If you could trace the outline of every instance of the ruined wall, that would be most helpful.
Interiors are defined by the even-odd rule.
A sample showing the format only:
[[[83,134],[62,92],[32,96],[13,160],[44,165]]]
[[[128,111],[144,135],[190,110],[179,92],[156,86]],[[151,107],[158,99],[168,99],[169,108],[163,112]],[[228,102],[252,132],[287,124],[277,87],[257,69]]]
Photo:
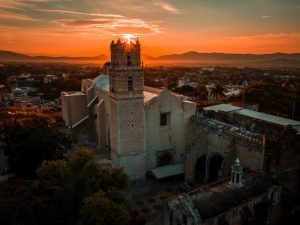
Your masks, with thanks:
[[[187,130],[186,156],[185,163],[185,178],[187,182],[195,182],[196,171],[200,167],[196,167],[198,159],[203,156],[206,156],[205,175],[206,181],[208,181],[211,168],[210,164],[212,157],[216,155],[221,156],[223,160],[218,172],[218,178],[226,177],[230,175],[231,166],[236,158],[239,158],[243,167],[252,171],[262,169],[263,167],[264,152],[263,137],[258,134],[245,130],[243,130],[237,127],[214,120],[208,118],[204,119],[200,119],[195,116],[191,120],[188,125]]]

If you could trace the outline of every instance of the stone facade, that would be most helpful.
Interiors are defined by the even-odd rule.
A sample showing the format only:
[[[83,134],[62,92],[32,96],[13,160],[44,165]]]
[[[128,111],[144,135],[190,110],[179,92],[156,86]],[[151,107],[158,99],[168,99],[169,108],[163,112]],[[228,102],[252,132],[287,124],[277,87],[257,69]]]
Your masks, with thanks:
[[[299,182],[296,178],[299,173],[300,150],[300,138],[299,134],[300,122],[237,107],[223,104],[204,108],[203,111],[199,112],[191,118],[188,126],[186,148],[185,178],[187,182],[194,183],[205,183],[230,176],[230,167],[234,162],[235,158],[239,158],[246,171],[264,171],[273,177],[279,179],[285,189],[289,191],[295,197],[299,196]]]
[[[147,172],[155,168],[173,164],[184,163],[185,155],[186,128],[191,116],[195,113],[196,107],[194,103],[185,100],[184,97],[173,93],[166,89],[160,90],[148,87],[144,87],[143,67],[141,61],[140,45],[138,41],[127,43],[119,40],[111,43],[111,62],[104,65],[103,71],[109,73],[100,75],[93,80],[82,80],[82,91],[74,94],[74,97],[70,97],[71,93],[62,92],[62,104],[63,118],[67,125],[72,128],[77,138],[81,140],[96,141],[100,151],[106,151],[111,153],[111,161],[113,166],[122,167],[129,176],[133,179],[144,178]]]

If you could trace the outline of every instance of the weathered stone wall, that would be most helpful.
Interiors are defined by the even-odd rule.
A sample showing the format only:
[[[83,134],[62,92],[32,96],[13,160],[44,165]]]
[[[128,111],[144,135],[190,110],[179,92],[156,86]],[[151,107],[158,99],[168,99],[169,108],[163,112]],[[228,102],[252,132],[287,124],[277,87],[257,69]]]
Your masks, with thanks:
[[[168,90],[162,90],[161,93],[145,106],[146,138],[146,161],[148,170],[152,169],[158,166],[157,163],[158,154],[161,152],[167,152],[171,154],[174,162],[175,163],[183,162],[185,153],[185,138],[186,126],[189,120],[190,116],[194,114],[195,110],[195,104],[193,103],[183,101],[179,98],[175,96]],[[168,113],[168,118],[167,125],[161,126],[160,123],[160,113]]]
[[[247,169],[252,170],[258,170],[263,168],[263,157],[264,149],[262,136],[245,130],[239,130],[240,128],[213,120],[206,118],[207,121],[201,121],[194,117],[189,123],[187,127],[186,159],[185,160],[185,177],[186,181],[191,182],[195,181],[197,159],[206,155],[205,176],[207,182],[209,179],[211,158],[216,155],[220,156],[224,159],[219,170],[219,178],[226,177],[230,175],[231,166],[236,158],[240,158],[241,164]]]

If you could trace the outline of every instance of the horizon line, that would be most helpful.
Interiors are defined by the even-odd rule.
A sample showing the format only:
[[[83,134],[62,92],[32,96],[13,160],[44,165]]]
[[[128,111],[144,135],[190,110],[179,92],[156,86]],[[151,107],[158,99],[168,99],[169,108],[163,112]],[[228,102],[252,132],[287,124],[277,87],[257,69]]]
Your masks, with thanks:
[[[262,53],[244,53],[224,52],[200,52],[193,50],[189,50],[191,51],[187,51],[180,53],[168,53],[157,56],[153,56],[149,54],[142,54],[140,55],[149,56],[153,58],[157,58],[163,56],[176,55],[180,55],[188,53],[192,53],[207,54],[223,54],[242,55],[265,55],[284,54],[300,54],[300,52],[282,52]],[[21,54],[32,57],[37,57],[41,56],[48,57],[94,57],[105,56],[109,57],[110,54],[104,54],[106,53],[95,55],[85,55],[87,56],[79,55],[72,55],[74,56],[68,55],[44,55],[43,53],[39,54],[35,54],[10,50],[0,49],[0,51],[4,51],[19,54]]]

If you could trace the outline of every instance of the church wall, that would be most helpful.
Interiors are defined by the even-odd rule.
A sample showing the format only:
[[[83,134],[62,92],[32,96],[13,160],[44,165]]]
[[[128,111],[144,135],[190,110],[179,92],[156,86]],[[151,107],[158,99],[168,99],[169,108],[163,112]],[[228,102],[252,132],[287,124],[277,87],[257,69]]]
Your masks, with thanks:
[[[196,167],[197,161],[201,156],[206,156],[206,181],[208,180],[209,172],[210,160],[214,155],[218,155],[223,157],[222,165],[219,171],[219,178],[226,177],[230,175],[231,166],[236,158],[239,158],[243,166],[251,170],[255,170],[262,169],[263,163],[263,146],[251,147],[251,143],[243,142],[237,138],[227,133],[219,131],[202,124],[198,124],[194,122],[190,121],[187,127],[187,135],[185,167],[185,178],[187,182],[195,182]]]
[[[250,169],[251,171],[258,170],[262,170],[263,168],[263,154],[264,156],[263,148],[259,149],[251,149],[251,148],[247,146],[239,145],[239,147],[237,149],[237,158],[239,158],[242,165],[246,168]]]
[[[99,103],[96,107],[97,114],[97,118],[96,122],[98,137],[98,143],[101,150],[104,150],[109,149],[109,132],[110,126],[109,122],[110,118],[110,97],[106,91],[99,89],[95,89],[95,93],[98,97],[99,99]]]
[[[145,155],[144,148],[145,150],[144,125],[144,107],[143,99],[123,99],[123,100],[111,98],[111,118],[110,122],[112,159],[113,165],[123,167],[131,179],[135,179],[144,177],[146,172],[145,159]]]
[[[145,157],[144,153],[140,154],[128,155],[123,155],[118,157],[119,163],[119,167],[124,169],[127,175],[128,174],[131,179],[137,179],[145,177],[146,166],[145,163]]]
[[[146,149],[147,155],[146,161],[148,170],[152,169],[158,166],[158,156],[163,152],[167,152],[172,155],[173,163],[178,163],[184,161],[185,148],[185,130],[187,118],[195,112],[194,104],[184,104],[181,99],[178,98],[173,95],[167,90],[163,90],[158,97],[152,100],[149,104],[145,106],[146,130]],[[160,117],[161,113],[167,113],[167,125],[161,126],[160,123]]]
[[[72,126],[78,122],[86,116],[87,116],[87,112],[86,107],[87,104],[86,99],[86,95],[67,95],[63,93],[62,94],[62,102],[63,114],[63,118],[66,124],[66,126]]]
[[[196,125],[190,122],[187,128],[187,153],[185,161],[185,177],[186,181],[190,182],[194,182],[195,176],[195,172],[197,160],[202,156],[206,156],[206,179],[208,178],[209,166],[209,161],[214,155],[218,155],[224,158],[222,167],[220,173],[221,177],[227,177],[230,171],[230,167],[233,163],[235,159],[235,153],[234,148],[236,147],[231,144],[231,139],[205,127],[204,126]]]

